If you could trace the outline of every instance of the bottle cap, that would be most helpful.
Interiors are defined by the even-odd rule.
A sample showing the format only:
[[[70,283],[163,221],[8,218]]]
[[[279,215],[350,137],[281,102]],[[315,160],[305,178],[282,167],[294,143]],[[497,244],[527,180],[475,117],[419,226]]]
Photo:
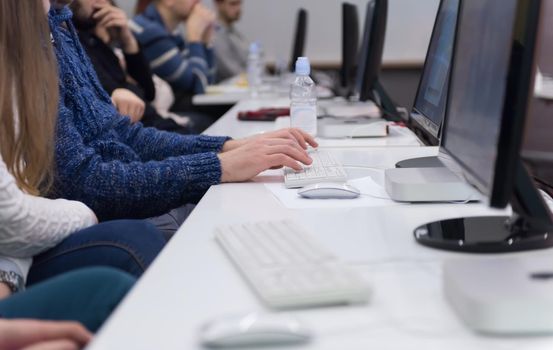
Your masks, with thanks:
[[[258,54],[260,51],[260,44],[257,42],[252,42],[249,47],[249,53],[251,53]]]
[[[301,75],[309,75],[310,73],[310,63],[307,57],[298,57],[296,62],[295,69],[296,74]]]

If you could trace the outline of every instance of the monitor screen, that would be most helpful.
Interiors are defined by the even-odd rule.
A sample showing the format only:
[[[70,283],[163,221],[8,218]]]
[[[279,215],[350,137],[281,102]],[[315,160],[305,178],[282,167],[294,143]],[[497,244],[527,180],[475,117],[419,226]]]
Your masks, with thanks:
[[[295,70],[295,64],[298,57],[304,56],[305,44],[307,32],[307,27],[308,17],[307,10],[302,8],[298,10],[297,18],[294,39],[292,50],[292,55],[289,67],[292,72]]]
[[[454,42],[457,20],[459,4],[459,0],[442,0],[437,16],[429,47],[423,72],[417,93],[411,117],[427,132],[431,134],[434,138],[439,138],[439,132],[445,112],[449,79],[450,65]]]
[[[518,0],[480,0],[476,1],[463,1],[460,8],[451,77],[442,142],[443,147],[462,169],[465,178],[487,196],[491,194],[495,174],[499,140],[503,116],[503,109],[506,95],[513,36],[514,24],[517,12]]]
[[[363,89],[364,85],[368,83],[365,80],[366,73],[369,68],[368,66],[369,62],[369,53],[371,46],[372,33],[375,11],[376,4],[375,0],[370,0],[367,4],[364,27],[363,36],[361,46],[359,53],[358,67],[357,70],[355,86],[355,93],[360,94]]]
[[[402,117],[398,112],[395,104],[379,80],[379,74],[381,67],[386,31],[388,7],[388,0],[370,0],[367,4],[363,37],[362,44],[359,54],[359,60],[353,97],[362,102],[371,100],[377,104],[380,108],[384,118],[393,121],[403,121]]]
[[[341,86],[346,90],[344,95],[347,97],[352,92],[355,76],[355,69],[357,65],[359,40],[359,28],[357,6],[349,3],[342,3],[342,65],[340,74]]]
[[[531,97],[525,129],[525,137],[523,145],[522,154],[523,158],[530,167],[531,172],[535,177],[541,187],[545,189],[551,194],[553,194],[553,139],[551,132],[553,129],[553,99],[546,98],[540,91],[546,87],[536,81],[535,92],[535,96]],[[553,1],[542,1],[541,16],[538,32],[538,39],[536,47],[535,65],[536,75],[539,73],[544,80],[548,77],[553,80],[553,36]],[[550,86],[549,90],[553,90]]]

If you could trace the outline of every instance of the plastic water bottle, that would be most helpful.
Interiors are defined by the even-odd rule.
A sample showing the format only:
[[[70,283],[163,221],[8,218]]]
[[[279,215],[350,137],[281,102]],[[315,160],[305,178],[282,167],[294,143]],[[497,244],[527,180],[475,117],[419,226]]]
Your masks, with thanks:
[[[290,93],[290,97],[291,103],[290,107],[291,123],[291,127],[299,128],[312,135],[315,136],[317,132],[317,116],[316,105],[317,101],[315,85],[314,81],[310,77],[310,64],[308,58],[304,57],[299,57],[296,62],[295,70],[296,76],[294,81],[291,86]]]
[[[250,89],[250,93],[252,97],[257,97],[259,93],[259,89],[261,84],[262,74],[263,66],[262,68],[261,52],[261,48],[258,42],[254,42],[250,44],[248,57],[247,68],[248,84]]]

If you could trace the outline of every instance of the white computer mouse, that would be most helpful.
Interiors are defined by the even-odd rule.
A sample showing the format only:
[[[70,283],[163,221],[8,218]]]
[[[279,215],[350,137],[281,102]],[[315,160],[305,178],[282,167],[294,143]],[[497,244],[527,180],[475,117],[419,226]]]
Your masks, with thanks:
[[[245,316],[220,318],[207,323],[202,327],[200,336],[203,344],[209,347],[243,347],[252,346],[296,344],[308,342],[312,336],[311,332],[294,317],[288,314],[278,314],[252,313]]]
[[[346,183],[332,183],[319,183],[311,185],[306,186],[298,190],[298,194],[304,198],[315,199],[352,199],[356,198],[360,196],[360,191],[356,188]]]

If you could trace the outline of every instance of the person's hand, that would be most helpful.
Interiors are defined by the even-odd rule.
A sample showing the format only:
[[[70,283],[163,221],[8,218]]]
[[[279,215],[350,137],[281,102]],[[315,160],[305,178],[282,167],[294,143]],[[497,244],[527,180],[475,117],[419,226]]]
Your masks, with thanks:
[[[218,154],[220,160],[222,172],[221,182],[237,182],[249,180],[265,170],[279,168],[286,166],[298,171],[302,169],[300,162],[307,165],[311,165],[312,161],[307,152],[295,139],[279,138],[259,137],[250,140],[237,148]]]
[[[215,13],[208,9],[205,5],[199,3],[195,5],[186,21],[186,38],[188,42],[203,42],[207,39],[211,40],[210,34],[205,32],[209,32],[210,28],[214,25],[216,17]]]
[[[51,321],[23,320],[10,320],[0,319],[0,349],[46,350],[70,350],[83,348],[92,338],[92,334],[80,324],[76,322],[57,322]]]
[[[11,289],[7,284],[0,282],[0,300],[9,297],[12,293]]]
[[[134,54],[139,52],[139,46],[128,25],[128,18],[123,10],[108,3],[94,4],[95,12],[92,17],[97,21],[97,26],[107,29],[111,36],[115,36],[110,39],[120,41],[123,51],[128,54]]]
[[[143,100],[129,90],[120,88],[121,89],[115,89],[112,93],[111,98],[114,105],[120,114],[131,117],[131,123],[135,123],[141,120],[143,116],[145,108],[145,104]]]
[[[202,41],[206,46],[211,47],[213,46],[213,42],[215,33],[215,23],[212,23],[212,24],[208,26],[204,32],[202,39]]]
[[[268,132],[261,134],[252,136],[247,138],[235,140],[230,140],[224,143],[222,150],[224,152],[232,150],[237,148],[247,143],[258,139],[267,138],[279,138],[284,139],[295,140],[303,149],[307,149],[308,145],[315,148],[318,147],[318,144],[313,137],[309,134],[300,129],[294,128],[284,128],[276,131]]]

